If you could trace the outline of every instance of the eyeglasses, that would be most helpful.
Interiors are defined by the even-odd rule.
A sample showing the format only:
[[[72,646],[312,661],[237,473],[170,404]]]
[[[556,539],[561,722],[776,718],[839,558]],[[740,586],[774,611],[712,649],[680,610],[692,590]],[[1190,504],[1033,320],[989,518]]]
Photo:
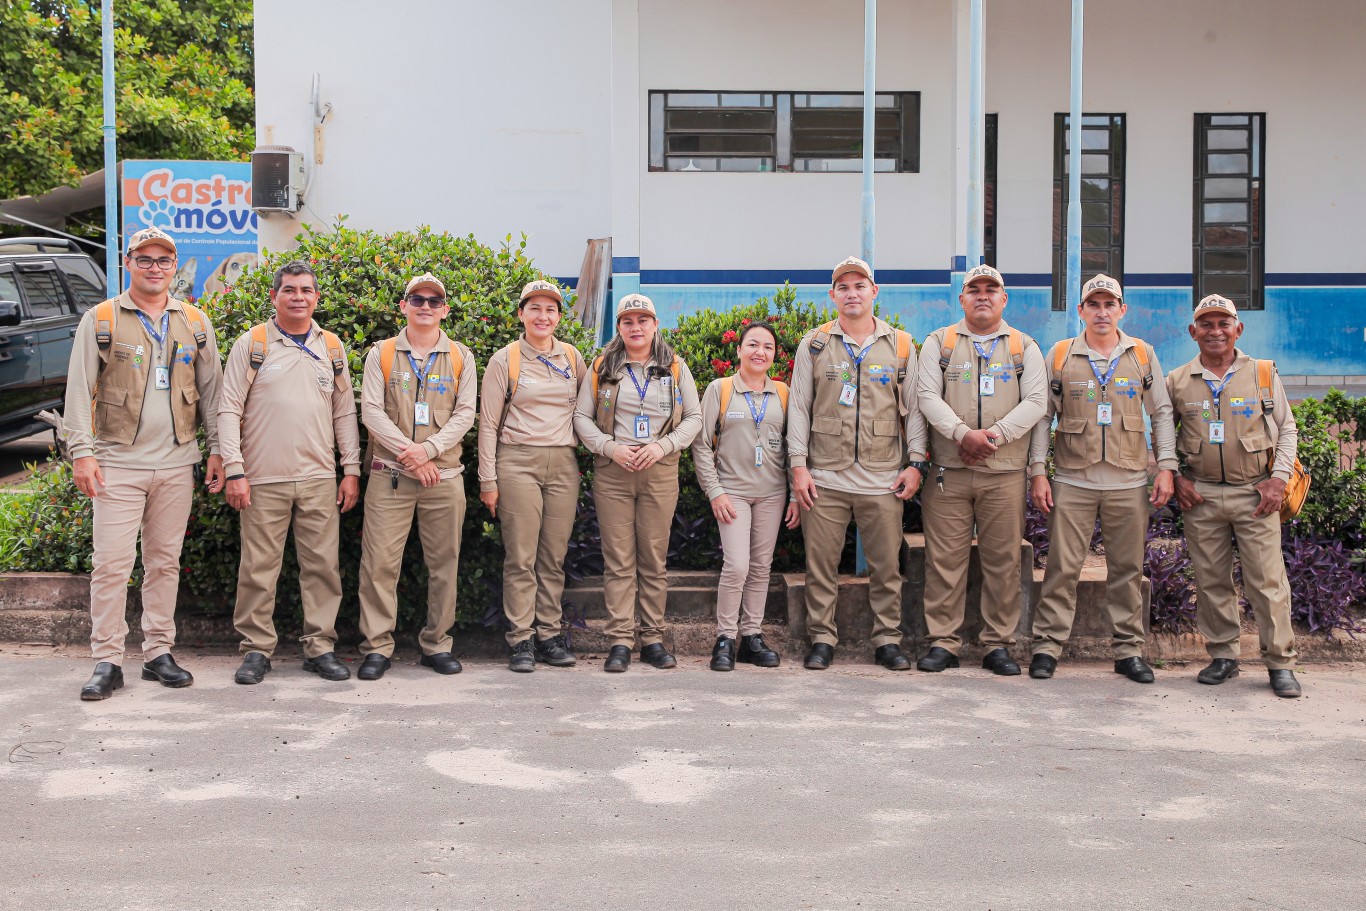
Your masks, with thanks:
[[[163,257],[154,259],[146,256],[132,257],[132,262],[140,269],[147,270],[155,266],[161,270],[165,271],[170,269],[175,265],[176,259],[169,257]]]
[[[411,306],[420,308],[425,307],[436,309],[446,305],[447,301],[444,297],[439,297],[433,296],[429,297],[418,294],[410,294],[406,299],[407,303]]]

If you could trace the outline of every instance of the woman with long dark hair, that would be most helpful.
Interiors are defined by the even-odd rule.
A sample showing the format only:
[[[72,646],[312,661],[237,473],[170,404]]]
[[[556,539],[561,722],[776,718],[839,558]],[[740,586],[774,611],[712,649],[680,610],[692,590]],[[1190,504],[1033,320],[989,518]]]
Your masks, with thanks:
[[[680,452],[690,444],[702,426],[695,383],[688,368],[659,333],[654,303],[644,295],[630,294],[617,304],[617,333],[595,361],[579,394],[574,426],[581,442],[596,455],[593,488],[604,558],[604,595],[609,616],[606,632],[612,644],[603,670],[622,673],[629,667],[631,648],[636,638],[635,617],[639,611],[641,659],[660,669],[677,665],[663,644],[663,625],[667,593],[667,549],[679,492],[678,464]]]
[[[787,385],[767,377],[779,347],[776,332],[768,323],[754,322],[743,329],[738,341],[738,372],[710,383],[702,399],[702,430],[692,448],[697,478],[720,525],[723,562],[717,596],[717,637],[710,666],[713,671],[731,671],[737,661],[768,667],[779,667],[781,656],[764,642],[761,629],[771,573],[771,563],[781,522],[794,529],[799,523],[797,504],[788,498],[786,438]]]

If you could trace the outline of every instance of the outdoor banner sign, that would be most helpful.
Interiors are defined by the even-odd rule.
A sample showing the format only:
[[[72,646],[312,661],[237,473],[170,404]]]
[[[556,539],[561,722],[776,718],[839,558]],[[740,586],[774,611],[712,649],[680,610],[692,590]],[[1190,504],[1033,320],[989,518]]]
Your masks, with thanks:
[[[123,226],[125,243],[130,234],[147,227],[158,227],[171,235],[178,247],[178,269],[170,292],[175,298],[193,301],[207,294],[219,292],[235,283],[239,275],[257,264],[258,215],[251,208],[251,167],[249,162],[127,160],[122,165]]]

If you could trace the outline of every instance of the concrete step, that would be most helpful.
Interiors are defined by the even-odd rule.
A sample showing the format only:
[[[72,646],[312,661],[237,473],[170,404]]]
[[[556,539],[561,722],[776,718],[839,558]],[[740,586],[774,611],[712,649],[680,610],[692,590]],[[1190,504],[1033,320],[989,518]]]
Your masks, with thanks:
[[[719,573],[712,571],[670,571],[668,575],[668,588],[666,614],[670,619],[715,620]],[[607,618],[602,577],[589,577],[566,585],[562,599],[569,604],[565,613],[573,619],[602,620]],[[765,609],[765,619],[773,622],[784,622],[786,615],[786,601],[780,581],[775,577],[772,581]]]

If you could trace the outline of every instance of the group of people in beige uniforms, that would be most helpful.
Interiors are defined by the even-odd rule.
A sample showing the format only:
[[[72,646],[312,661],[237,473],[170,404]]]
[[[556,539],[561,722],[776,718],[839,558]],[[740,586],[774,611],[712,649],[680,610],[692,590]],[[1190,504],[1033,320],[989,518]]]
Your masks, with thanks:
[[[653,301],[633,293],[616,304],[616,334],[591,364],[556,336],[564,300],[553,282],[529,282],[517,302],[523,336],[495,354],[484,370],[478,439],[480,499],[500,523],[505,552],[504,597],[511,671],[575,664],[562,633],[563,563],[579,496],[578,442],[594,456],[593,492],[602,538],[610,647],[604,670],[625,672],[638,642],[642,660],[660,669],[677,664],[664,643],[667,547],[679,490],[678,455],[692,445],[698,478],[721,528],[724,553],[712,669],[781,664],[760,629],[778,526],[802,527],[807,549],[807,669],[827,669],[835,658],[837,567],[851,520],[858,526],[869,568],[875,659],[892,671],[912,668],[902,649],[899,549],[904,503],[922,489],[927,547],[926,617],[930,646],[916,666],[927,672],[958,666],[969,550],[975,535],[983,568],[983,666],[1002,676],[1021,673],[1009,653],[1021,610],[1017,586],[1027,473],[1033,498],[1050,516],[1051,560],[1035,627],[1031,677],[1051,677],[1069,631],[1077,575],[1098,517],[1111,561],[1110,594],[1117,672],[1148,683],[1137,591],[1148,508],[1175,495],[1183,508],[1200,595],[1199,615],[1213,661],[1198,679],[1216,684],[1238,674],[1238,618],[1230,567],[1235,534],[1275,691],[1298,696],[1287,588],[1275,517],[1294,456],[1295,428],[1278,378],[1260,388],[1257,365],[1233,346],[1241,330],[1233,304],[1215,296],[1200,302],[1190,330],[1201,354],[1163,382],[1152,348],[1118,330],[1125,308],[1119,283],[1099,275],[1083,289],[1084,335],[1056,345],[1049,365],[1036,342],[1004,322],[1005,282],[991,266],[967,272],[960,297],[964,319],[931,334],[919,352],[907,334],[873,315],[878,289],[869,264],[850,256],[831,271],[836,319],[807,333],[795,351],[792,388],[767,377],[779,348],[777,332],[762,322],[739,327],[737,373],[710,383],[700,403],[690,370],[660,333]],[[193,680],[171,657],[179,557],[199,455],[194,430],[203,425],[210,454],[205,482],[243,516],[235,624],[242,638],[238,684],[260,683],[277,644],[272,615],[285,538],[292,526],[299,559],[305,669],[333,681],[351,675],[336,655],[339,515],[359,501],[362,461],[369,464],[360,584],[363,679],[378,680],[392,664],[398,574],[414,517],[430,581],[421,663],[442,675],[460,672],[451,637],[464,499],[460,442],[475,420],[477,369],[469,349],[441,331],[449,309],[444,283],[428,272],[409,281],[399,305],[405,328],[366,354],[360,412],[372,441],[363,461],[345,346],[313,320],[320,288],[309,265],[289,262],[272,277],[273,318],[237,338],[222,370],[208,318],[168,295],[177,249],[168,234],[153,228],[131,236],[125,260],[131,288],[85,315],[77,334],[66,410],[76,483],[95,503],[92,652],[98,664],[81,697],[101,700],[123,684],[124,586],[140,536],[144,562],[144,678],[178,688]],[[1160,473],[1148,494],[1145,422],[1150,423]],[[1054,485],[1042,470],[1054,419]]]

